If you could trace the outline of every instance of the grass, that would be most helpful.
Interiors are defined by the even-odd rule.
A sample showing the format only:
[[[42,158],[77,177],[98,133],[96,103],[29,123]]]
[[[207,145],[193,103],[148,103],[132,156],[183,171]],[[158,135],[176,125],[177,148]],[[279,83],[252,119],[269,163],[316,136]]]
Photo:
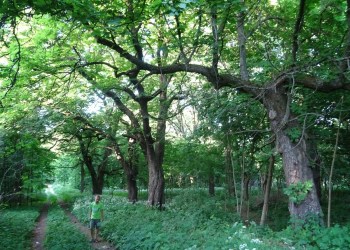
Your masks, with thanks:
[[[83,234],[70,222],[69,218],[65,215],[63,210],[57,206],[55,206],[49,210],[47,221],[47,228],[45,241],[44,245],[46,249],[55,250],[63,250],[61,249],[70,250],[75,250],[80,249],[85,250],[92,249],[90,244],[88,238]]]
[[[22,250],[31,249],[31,243],[32,233],[35,227],[35,221],[39,214],[37,208],[32,208],[27,207],[23,208],[18,208],[4,209],[0,211],[0,229],[1,249],[12,250]]]

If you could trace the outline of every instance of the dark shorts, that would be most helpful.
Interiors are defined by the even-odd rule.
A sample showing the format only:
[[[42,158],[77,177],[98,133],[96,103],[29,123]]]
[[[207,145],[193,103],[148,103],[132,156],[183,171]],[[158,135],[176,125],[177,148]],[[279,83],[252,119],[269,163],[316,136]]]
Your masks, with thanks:
[[[99,219],[91,219],[90,222],[90,229],[96,229],[94,228],[99,229],[101,226],[101,220]]]

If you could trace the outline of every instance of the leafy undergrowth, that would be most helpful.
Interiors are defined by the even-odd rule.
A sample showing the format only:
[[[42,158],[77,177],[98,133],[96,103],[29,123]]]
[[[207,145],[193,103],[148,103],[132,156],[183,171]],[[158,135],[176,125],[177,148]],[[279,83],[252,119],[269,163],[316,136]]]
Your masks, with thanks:
[[[203,192],[197,192],[193,190],[186,192],[182,191],[170,198],[163,212],[150,207],[143,201],[133,204],[128,203],[125,197],[103,195],[103,201],[105,208],[106,220],[103,224],[102,233],[105,238],[110,240],[122,250],[135,249],[223,249],[256,250],[291,249],[295,250],[304,249],[348,249],[350,242],[349,226],[334,226],[330,228],[321,227],[316,224],[309,224],[298,227],[287,226],[277,232],[265,227],[260,227],[253,222],[247,223],[242,223],[235,213],[225,211],[226,204],[217,197],[209,197]],[[76,200],[72,210],[81,221],[87,222],[87,216],[88,206],[91,201],[91,195]],[[276,216],[275,213],[269,216]]]
[[[37,208],[23,208],[17,209],[11,208],[11,210],[7,209],[0,210],[0,240],[1,238],[0,247],[2,249],[12,250],[25,249],[31,249],[31,239],[33,231],[35,227],[35,221],[39,214]]]
[[[350,245],[350,232],[349,227],[336,225],[329,228],[321,227],[315,223],[311,223],[301,226],[289,226],[284,230],[280,232],[276,233],[276,236],[286,241],[296,249],[319,250],[323,250],[336,249],[338,250],[349,249]]]
[[[69,249],[74,250],[72,249],[77,249],[85,250],[92,249],[90,244],[87,238],[70,222],[69,218],[65,215],[63,210],[57,206],[50,209],[47,220],[47,227],[45,241],[44,245],[46,249],[55,250]]]
[[[161,212],[159,210],[148,207],[144,202],[139,202],[135,204],[128,203],[125,198],[103,196],[103,201],[105,208],[105,215],[106,221],[103,223],[102,234],[106,239],[110,240],[122,250],[127,249],[241,249],[289,249],[288,245],[283,242],[272,237],[273,233],[269,230],[260,228],[253,223],[247,226],[240,222],[238,218],[231,214],[221,212],[222,204],[215,198],[210,198],[200,193],[195,193],[191,192],[176,196],[167,206],[165,210]],[[74,206],[73,212],[81,221],[86,222],[86,215],[88,210],[88,206],[91,201],[88,197],[77,200]]]

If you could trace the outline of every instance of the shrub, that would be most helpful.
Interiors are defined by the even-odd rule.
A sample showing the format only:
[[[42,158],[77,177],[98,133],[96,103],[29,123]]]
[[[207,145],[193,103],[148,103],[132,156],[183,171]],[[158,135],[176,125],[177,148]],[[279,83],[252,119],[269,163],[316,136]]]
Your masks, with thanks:
[[[286,229],[278,233],[279,236],[289,241],[289,245],[297,248],[306,249],[347,249],[350,245],[350,236],[349,227],[336,225],[332,227],[328,228],[321,226],[317,223],[310,222],[310,223],[298,226],[290,226]]]

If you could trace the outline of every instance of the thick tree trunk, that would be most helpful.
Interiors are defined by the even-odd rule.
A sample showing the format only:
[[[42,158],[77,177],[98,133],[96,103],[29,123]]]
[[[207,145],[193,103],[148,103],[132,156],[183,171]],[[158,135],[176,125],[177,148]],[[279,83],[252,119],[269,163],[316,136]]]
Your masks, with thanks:
[[[103,183],[102,186],[98,180],[94,180],[92,181],[93,187],[92,187],[93,189],[92,190],[93,194],[100,194],[101,196],[103,188]]]
[[[102,177],[97,175],[92,164],[92,161],[87,161],[89,162],[85,162],[86,165],[90,174],[92,183],[92,194],[102,194],[103,186],[103,175]]]
[[[276,137],[276,147],[278,151],[282,156],[284,173],[287,186],[300,183],[310,182],[314,184],[313,176],[308,159],[306,149],[306,140],[307,134],[298,121],[290,112],[290,98],[283,87],[284,86],[266,91],[263,102],[268,111],[272,131],[273,131]],[[306,222],[310,216],[315,216],[319,218],[321,223],[322,212],[315,185],[309,190],[305,199],[297,204],[289,200],[289,211],[292,218],[299,219]]]
[[[165,198],[164,195],[164,191],[165,185],[163,171],[162,167],[154,161],[149,160],[148,162],[149,174],[148,195],[148,204],[152,206],[156,205],[159,209],[162,209],[162,204],[163,206]]]
[[[143,128],[144,136],[146,140],[147,148],[147,156],[149,172],[148,199],[149,205],[156,205],[160,210],[165,202],[165,198],[164,193],[165,185],[163,169],[163,163],[165,148],[165,142],[166,124],[168,112],[172,101],[168,99],[167,94],[167,90],[166,86],[169,84],[171,77],[169,78],[164,75],[160,75],[160,84],[159,105],[159,110],[156,133],[155,139],[154,141],[151,135],[151,131],[148,117],[149,117],[148,111],[146,103],[140,102],[141,112],[143,116]]]
[[[268,213],[269,198],[272,185],[273,169],[274,169],[275,161],[275,157],[272,155],[271,154],[269,161],[269,166],[266,180],[266,184],[264,190],[264,200],[261,218],[260,223],[260,225],[264,225],[266,221]]]
[[[301,145],[294,145],[290,140],[287,135],[281,134],[278,139],[280,144],[284,149],[282,154],[284,171],[286,179],[287,185],[296,184],[300,182],[304,183],[307,181],[314,183],[313,178],[312,171],[308,163],[305,150],[305,143],[302,138]],[[294,202],[289,201],[289,210],[292,217],[306,221],[310,215],[317,216],[322,216],[322,212],[315,185],[314,184],[312,188],[308,193],[305,200],[299,204],[295,204]]]
[[[136,182],[137,175],[130,174],[130,176],[128,173],[127,178],[127,184],[128,196],[128,200],[133,203],[135,203],[138,199],[138,195],[137,180]]]

